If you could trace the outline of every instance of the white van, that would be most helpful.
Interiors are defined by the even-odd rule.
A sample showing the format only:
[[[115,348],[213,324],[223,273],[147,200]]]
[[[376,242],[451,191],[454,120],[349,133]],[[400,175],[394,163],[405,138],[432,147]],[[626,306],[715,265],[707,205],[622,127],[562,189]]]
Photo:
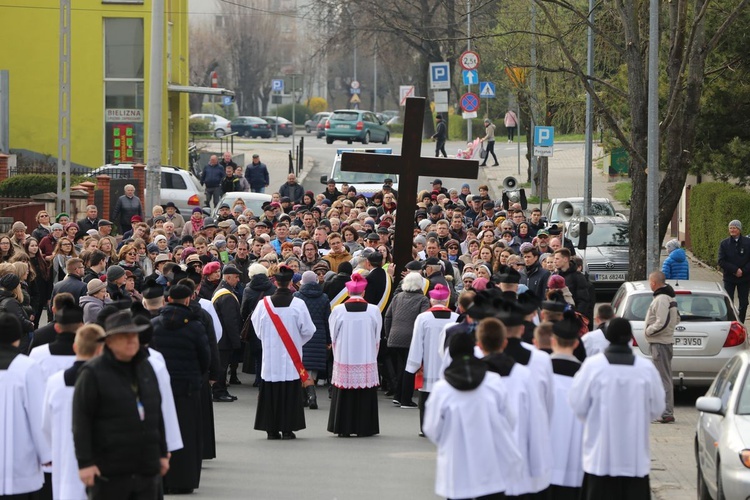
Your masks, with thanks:
[[[357,193],[369,198],[375,193],[382,190],[385,179],[389,178],[393,180],[393,190],[398,191],[398,174],[387,174],[360,172],[349,172],[341,170],[341,153],[348,152],[386,154],[392,154],[392,148],[342,148],[337,150],[335,158],[329,176],[324,175],[320,177],[320,182],[326,185],[329,179],[335,179],[337,188],[343,192],[341,188],[343,184],[356,187]]]

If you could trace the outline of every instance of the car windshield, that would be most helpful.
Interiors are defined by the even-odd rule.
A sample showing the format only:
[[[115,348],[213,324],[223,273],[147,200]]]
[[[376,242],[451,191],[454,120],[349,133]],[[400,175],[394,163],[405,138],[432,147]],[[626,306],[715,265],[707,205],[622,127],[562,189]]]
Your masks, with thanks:
[[[384,184],[385,178],[390,178],[394,180],[394,183],[398,183],[398,176],[395,174],[385,174],[362,172],[342,172],[340,166],[341,162],[337,159],[335,162],[333,172],[333,178],[338,182],[345,182],[349,184]]]
[[[748,370],[744,377],[740,394],[738,401],[737,411],[736,413],[740,415],[750,415],[750,370]]]
[[[354,112],[335,112],[330,118],[331,120],[348,121],[358,121],[359,117],[358,113]]]
[[[629,247],[629,236],[627,224],[594,224],[592,233],[588,235],[587,244],[588,247]],[[576,246],[578,245],[578,238],[570,237]]]
[[[728,300],[724,295],[695,293],[677,294],[676,299],[681,322],[702,321],[735,321],[736,319],[733,311],[729,304]],[[646,313],[654,297],[650,294],[636,294],[628,302],[622,317],[632,321],[641,321],[645,320]]]

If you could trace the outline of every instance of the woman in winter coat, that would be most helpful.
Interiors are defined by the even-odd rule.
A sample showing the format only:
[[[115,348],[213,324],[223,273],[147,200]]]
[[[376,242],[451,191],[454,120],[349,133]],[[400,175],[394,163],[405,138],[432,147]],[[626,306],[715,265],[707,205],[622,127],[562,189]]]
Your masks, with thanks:
[[[662,271],[665,275],[667,279],[682,280],[689,280],[689,274],[690,270],[685,251],[681,248],[680,243],[677,239],[673,239],[666,243],[666,248],[668,252],[668,256],[665,260],[662,266]]]
[[[257,305],[263,297],[271,295],[276,292],[276,287],[268,278],[268,269],[261,264],[255,263],[248,268],[248,274],[250,281],[245,287],[242,300],[240,314],[244,326],[248,321],[248,319]],[[244,351],[243,368],[243,373],[255,373],[256,377],[253,385],[257,387],[260,383],[262,352],[261,344],[255,332],[251,322],[248,325],[249,330],[246,337],[246,347]]]
[[[52,288],[49,262],[47,262],[39,248],[39,241],[32,237],[24,241],[24,248],[29,258],[30,267],[33,277],[29,283],[29,293],[31,294],[35,330],[37,328],[40,320],[42,311],[47,308],[48,303],[51,296]]]
[[[34,325],[22,308],[23,294],[21,287],[21,281],[18,275],[14,274],[15,268],[9,264],[3,264],[0,268],[0,300],[0,311],[8,313],[16,316],[21,324],[24,333],[19,346],[19,350],[24,349],[20,352],[27,352],[31,339],[31,334],[34,330]]]
[[[129,271],[133,274],[135,281],[135,288],[141,291],[143,282],[145,276],[143,271],[138,262],[139,259],[137,246],[133,244],[126,244],[120,249],[118,257],[120,260],[118,265],[127,271]]]
[[[302,274],[300,290],[293,295],[299,298],[305,303],[316,328],[314,335],[303,347],[303,363],[311,378],[316,383],[322,374],[326,372],[328,347],[331,343],[329,327],[330,303],[321,286],[318,282],[317,275],[312,271],[306,271]],[[306,404],[312,409],[318,408],[315,386],[305,387],[307,398]]]
[[[423,292],[423,278],[417,273],[406,274],[401,284],[402,292],[394,296],[385,314],[385,332],[387,339],[387,347],[392,359],[395,378],[392,383],[394,402],[411,401],[414,384],[410,387],[402,387],[402,381],[412,337],[414,324],[418,315],[430,308],[430,302]],[[402,399],[402,395],[407,399]]]

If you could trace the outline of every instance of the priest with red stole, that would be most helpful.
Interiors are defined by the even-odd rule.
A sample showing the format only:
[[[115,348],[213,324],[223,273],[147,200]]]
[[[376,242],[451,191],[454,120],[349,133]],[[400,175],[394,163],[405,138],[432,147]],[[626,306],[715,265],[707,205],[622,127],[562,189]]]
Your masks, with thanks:
[[[379,434],[377,389],[379,382],[377,359],[382,323],[382,317],[378,307],[367,302],[363,297],[368,282],[359,273],[354,273],[346,285],[350,298],[342,304],[334,307],[329,318],[330,333],[333,349],[334,362],[332,380],[333,387],[331,408],[329,418],[328,431],[343,437],[348,437],[355,433],[359,437]]]

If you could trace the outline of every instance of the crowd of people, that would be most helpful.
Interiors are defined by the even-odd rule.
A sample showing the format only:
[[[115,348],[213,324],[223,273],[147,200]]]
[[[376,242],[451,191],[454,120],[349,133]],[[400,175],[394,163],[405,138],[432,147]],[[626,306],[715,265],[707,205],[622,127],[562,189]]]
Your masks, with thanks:
[[[201,461],[217,456],[212,407],[238,400],[229,389],[241,383],[237,371],[253,374],[259,394],[254,426],[270,440],[289,440],[305,427],[305,411],[319,408],[317,388],[327,387],[331,402],[327,430],[340,438],[379,434],[378,399],[387,396],[398,408],[419,408],[419,433],[438,444],[437,494],[452,498],[600,498],[613,487],[625,492],[623,498],[648,498],[648,422],[675,420],[665,401],[672,388],[652,363],[631,355],[631,326],[605,305],[594,311],[594,292],[563,226],[545,224],[539,210],[493,202],[485,185],[472,194],[468,184],[449,190],[436,178],[431,189],[419,193],[417,207],[401,207],[399,216],[413,218],[413,242],[393,242],[398,194],[390,181],[369,198],[331,180],[320,194],[302,188],[293,173],[258,214],[246,208],[241,198],[219,206],[216,220],[195,209],[185,221],[172,202],[153,207],[150,219],[134,213],[127,227],[100,218],[97,206],[88,206],[82,220],[40,210],[34,229],[16,221],[9,235],[0,237],[0,368],[5,420],[6,462],[0,473],[0,495],[39,494],[38,498],[124,498],[157,498],[160,493],[190,493],[200,486]],[[651,319],[654,323],[673,310],[662,272],[650,276],[659,304]],[[413,261],[403,270],[394,268],[392,245],[412,244]],[[205,174],[207,201],[216,203],[223,184]],[[267,175],[248,182],[253,191],[268,188]],[[225,178],[237,177],[235,166],[227,164]],[[616,438],[611,428],[630,430]]]

